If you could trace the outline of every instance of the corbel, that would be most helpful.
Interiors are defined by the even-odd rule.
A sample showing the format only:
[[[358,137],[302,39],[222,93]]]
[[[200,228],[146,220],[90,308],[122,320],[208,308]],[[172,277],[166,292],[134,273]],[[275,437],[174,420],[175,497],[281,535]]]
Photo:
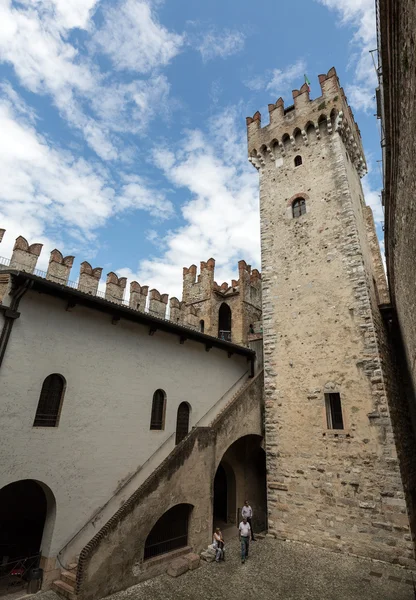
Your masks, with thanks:
[[[149,335],[152,336],[156,333],[157,329],[156,327],[152,326],[149,329]]]
[[[115,325],[120,321],[120,317],[118,316],[113,316],[112,319],[112,324]]]
[[[69,312],[76,306],[76,302],[73,300],[69,300],[68,302],[65,310]]]

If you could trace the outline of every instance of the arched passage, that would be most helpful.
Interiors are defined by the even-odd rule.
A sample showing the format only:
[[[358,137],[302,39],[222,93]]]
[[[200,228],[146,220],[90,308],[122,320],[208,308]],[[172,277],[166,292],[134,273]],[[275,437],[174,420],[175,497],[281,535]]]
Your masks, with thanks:
[[[8,484],[0,490],[0,559],[3,563],[22,558],[33,556],[41,552],[47,557],[55,518],[55,499],[50,489],[43,484],[34,480],[21,480]]]
[[[145,543],[144,560],[169,552],[188,545],[188,539],[189,521],[193,506],[189,504],[178,504],[170,509],[161,516],[148,535]]]
[[[218,467],[214,480],[214,503],[213,507],[214,521],[220,523],[234,523],[236,520],[236,483],[234,471],[225,461],[222,461]]]
[[[262,445],[262,437],[258,435],[247,435],[235,441],[224,454],[218,466],[213,484],[213,505],[214,527],[237,523],[241,517],[241,510],[246,499],[253,508],[253,525],[254,531],[261,531],[266,529],[267,523],[266,466],[266,457]]]
[[[226,303],[222,303],[219,309],[218,326],[218,337],[227,341],[231,341],[231,337],[232,317],[230,307]]]

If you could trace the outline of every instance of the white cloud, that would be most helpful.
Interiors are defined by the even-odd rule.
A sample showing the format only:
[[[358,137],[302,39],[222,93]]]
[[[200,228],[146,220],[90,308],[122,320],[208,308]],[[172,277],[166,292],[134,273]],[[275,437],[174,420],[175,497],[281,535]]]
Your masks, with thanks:
[[[116,69],[125,69],[143,73],[147,73],[158,67],[166,65],[179,53],[183,44],[183,36],[177,34],[168,30],[158,22],[149,1],[139,0],[124,0],[116,6],[109,6],[105,10],[103,27],[98,30],[94,36],[94,42],[104,54],[108,54]]]
[[[109,173],[100,165],[74,156],[69,152],[54,148],[35,130],[32,115],[28,117],[22,101],[12,104],[8,96],[0,98],[0,172],[0,226],[27,237],[30,242],[41,242],[47,231],[61,231],[78,240],[84,239],[84,247],[94,242],[96,229],[106,224],[110,218],[124,211],[143,210],[158,218],[170,217],[173,212],[172,204],[159,192],[153,190],[145,180],[136,176],[132,177],[119,173],[121,184],[116,184]]]
[[[205,62],[213,59],[217,57],[224,58],[235,54],[239,52],[244,48],[245,36],[241,31],[232,31],[228,29],[221,31],[216,31],[213,29],[204,34],[201,41],[197,44],[197,48]]]
[[[246,86],[253,90],[258,91],[265,89],[272,92],[277,95],[282,96],[296,86],[296,90],[304,83],[304,75],[306,71],[306,64],[303,59],[299,59],[293,64],[288,66],[284,69],[275,69],[267,71],[265,74],[248,79],[245,82]]]
[[[62,0],[25,0],[14,6],[10,0],[0,0],[0,60],[12,64],[21,84],[34,93],[50,95],[60,113],[72,126],[80,131],[91,148],[104,160],[115,160],[123,157],[120,141],[114,134],[126,131],[136,133],[144,130],[156,113],[163,116],[169,114],[172,103],[168,103],[169,85],[165,76],[156,73],[147,78],[118,83],[110,74],[102,74],[87,55],[80,55],[78,51],[68,40],[68,32],[75,27],[93,30],[91,17],[97,4],[97,0],[76,0],[69,2]],[[179,51],[182,38],[160,26],[147,3],[127,0],[117,8],[107,8],[106,19],[103,29],[93,32],[96,40],[102,40],[106,52],[110,52],[115,60],[117,51],[120,66],[126,59],[143,62],[142,69],[136,64],[137,70],[148,71],[165,64]],[[105,38],[112,33],[114,42]],[[119,43],[117,36],[122,36],[123,44]]]
[[[247,161],[245,135],[236,125],[242,107],[234,107],[223,112],[211,120],[208,133],[197,130],[184,132],[182,144],[172,149],[154,151],[154,160],[174,187],[186,189],[191,197],[181,208],[186,223],[181,227],[164,235],[165,251],[160,258],[150,258],[141,262],[136,273],[129,270],[117,268],[117,272],[168,293],[181,297],[182,289],[182,267],[193,264],[196,256],[205,261],[212,256],[216,259],[216,281],[221,282],[236,277],[237,261],[243,258],[258,268],[260,264],[258,186],[258,176]],[[220,150],[215,141],[220,133],[223,141]]]
[[[351,25],[356,31],[352,43],[358,50],[358,55],[353,57],[355,80],[354,84],[346,87],[346,91],[352,106],[367,113],[374,109],[374,91],[377,84],[377,78],[370,52],[377,47],[376,36],[375,0],[316,0],[320,3],[339,14],[341,25]]]

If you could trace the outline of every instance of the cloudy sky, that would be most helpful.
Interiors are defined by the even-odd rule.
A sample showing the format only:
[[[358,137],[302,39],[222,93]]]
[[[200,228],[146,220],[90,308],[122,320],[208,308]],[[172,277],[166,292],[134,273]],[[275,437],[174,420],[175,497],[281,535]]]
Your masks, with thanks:
[[[370,172],[363,182],[367,202],[373,206],[380,236],[383,214],[379,203],[380,177],[380,144],[374,104],[375,73],[369,51],[375,48],[374,0],[297,0],[296,4],[279,0],[208,0],[18,0],[0,0],[0,227],[7,229],[0,254],[9,258],[15,238],[23,234],[30,243],[39,242],[45,245],[37,267],[46,269],[50,251],[54,248],[77,257],[70,278],[76,281],[82,260],[118,274],[181,297],[182,267],[213,257],[217,260],[216,279],[220,282],[236,277],[237,261],[242,258],[259,268],[258,172],[246,161],[246,117],[259,109],[267,120],[267,106],[281,95],[291,104],[291,90],[301,86],[305,72],[311,81],[311,98],[321,95],[317,76],[335,65],[361,130]]]

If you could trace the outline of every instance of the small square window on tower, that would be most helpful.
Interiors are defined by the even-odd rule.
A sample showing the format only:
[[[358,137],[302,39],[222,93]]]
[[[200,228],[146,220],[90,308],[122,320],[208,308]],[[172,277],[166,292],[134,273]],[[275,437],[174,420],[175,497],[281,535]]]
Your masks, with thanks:
[[[327,421],[327,425],[328,429],[344,429],[343,418],[341,404],[340,393],[326,393],[325,396],[326,413]]]

